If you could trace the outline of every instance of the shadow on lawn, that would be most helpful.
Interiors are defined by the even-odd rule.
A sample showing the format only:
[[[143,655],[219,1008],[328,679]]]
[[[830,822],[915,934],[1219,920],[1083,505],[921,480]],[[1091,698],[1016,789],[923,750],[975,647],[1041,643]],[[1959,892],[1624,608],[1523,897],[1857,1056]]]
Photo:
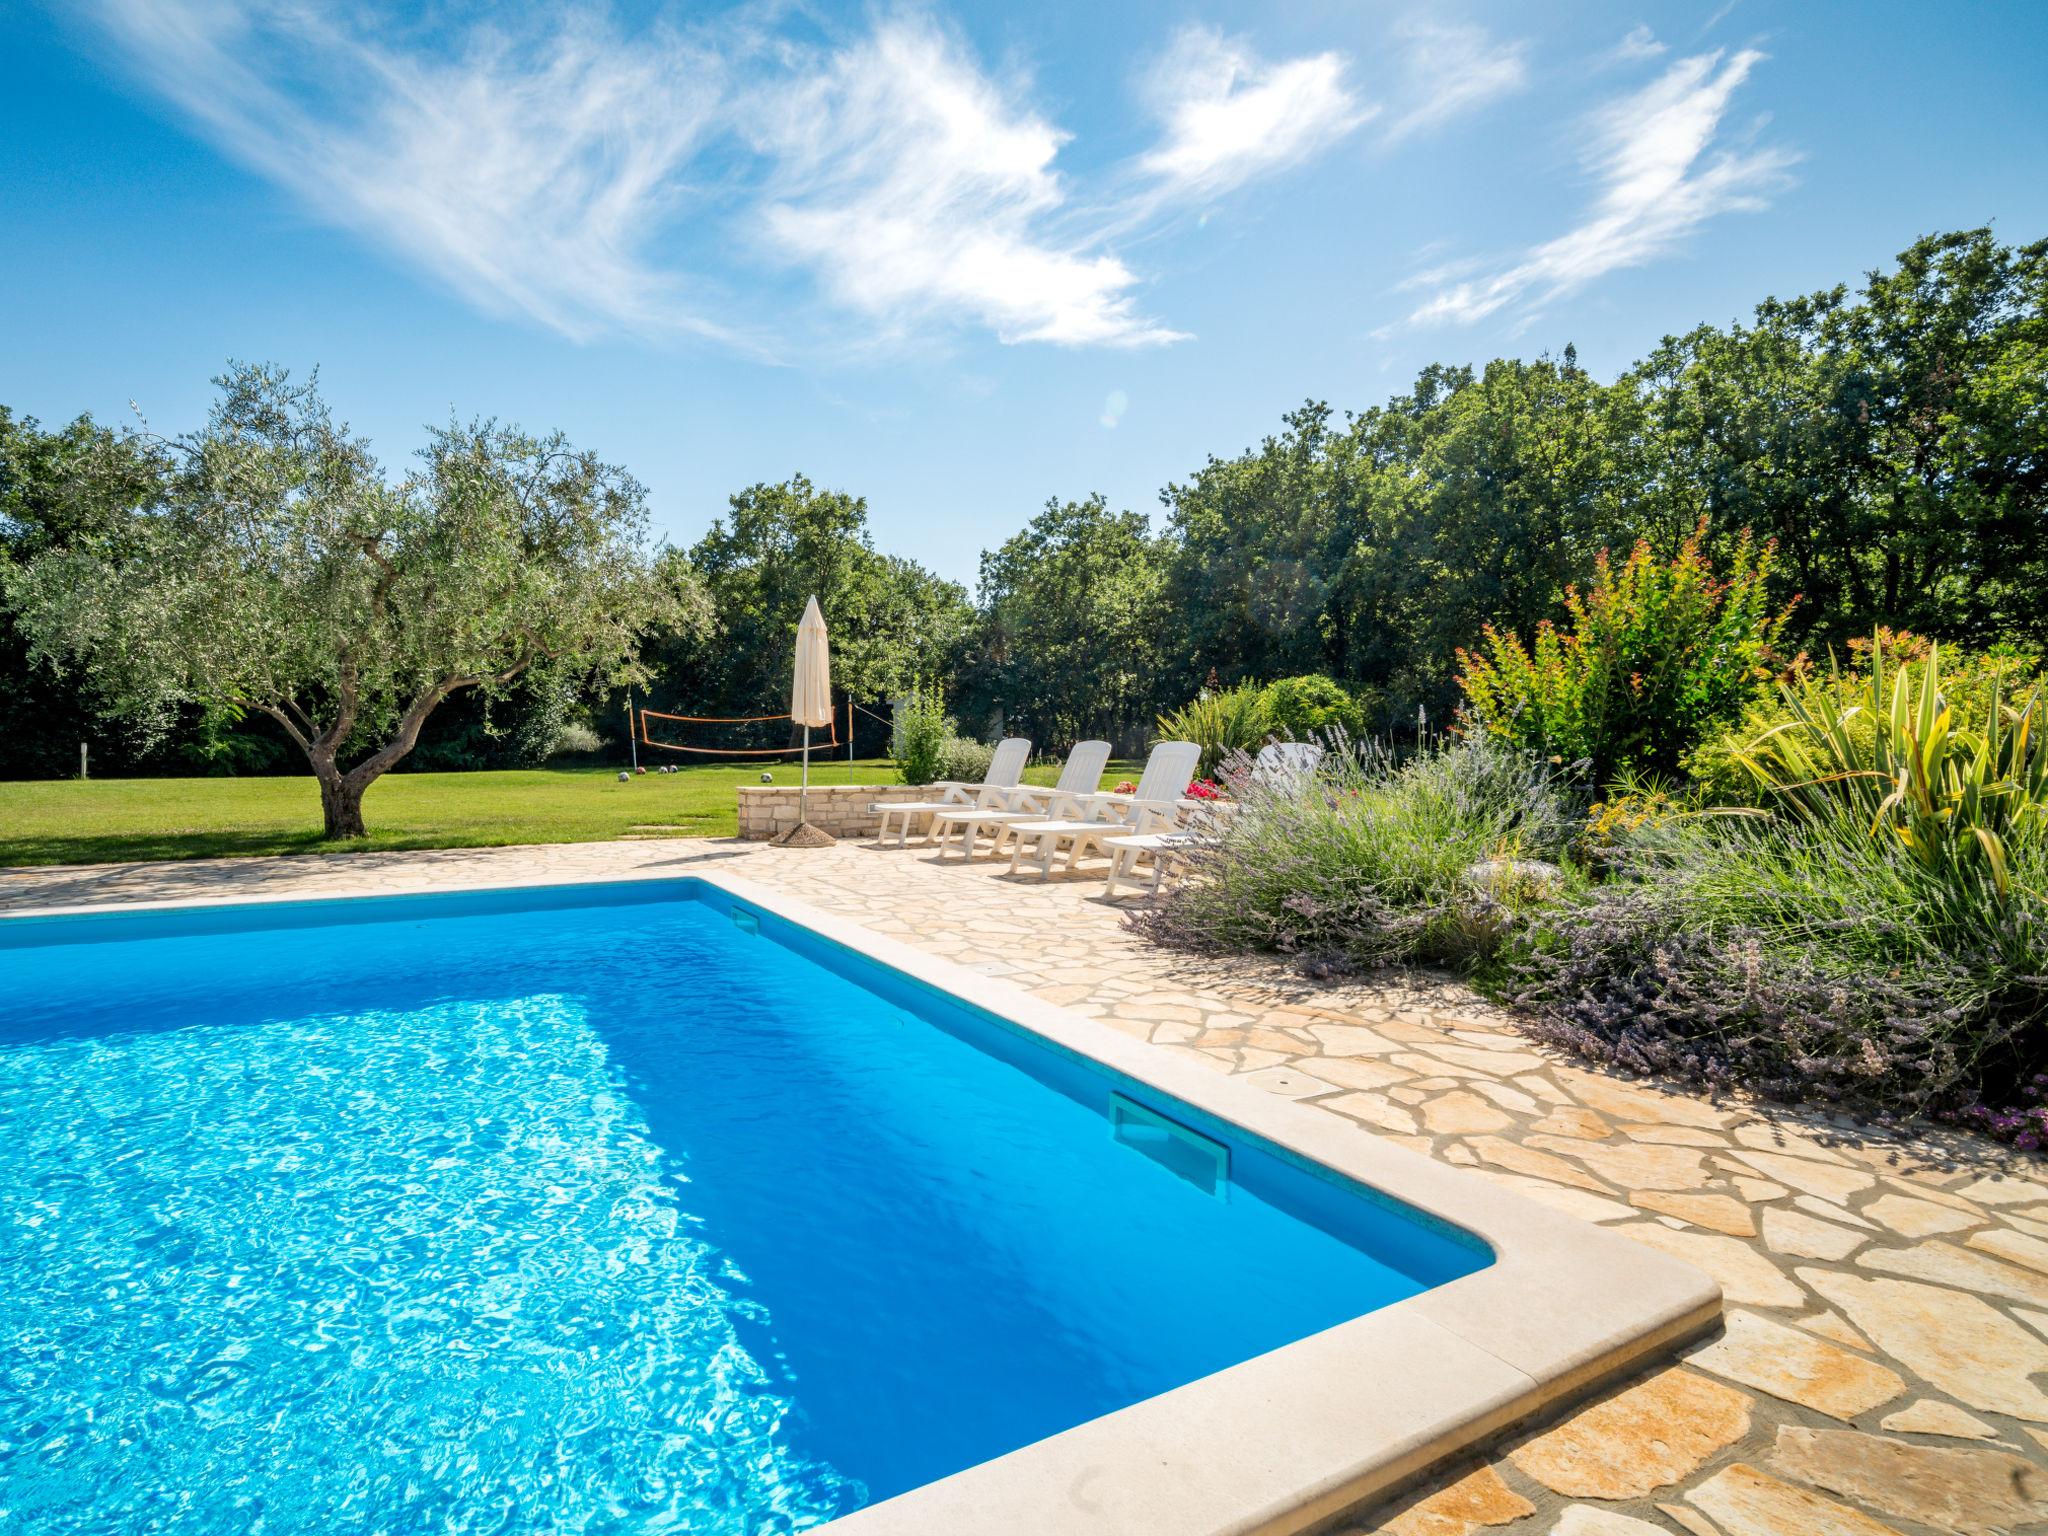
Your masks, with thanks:
[[[283,855],[227,864],[220,860],[78,863],[61,866],[0,868],[0,910],[142,901],[303,894],[308,857],[371,876],[387,871],[406,876],[406,885],[434,886],[431,875],[422,883],[421,874],[437,870],[466,875],[488,866],[493,855],[523,844],[389,847],[332,844],[309,836],[296,851],[272,839],[252,852]],[[618,878],[656,877],[693,865],[739,857],[744,847],[735,839],[690,839],[697,846],[671,857],[644,860]],[[107,843],[129,846],[150,840],[109,838]],[[0,842],[0,857],[22,845]]]
[[[310,829],[306,832],[217,830],[181,832],[78,834],[0,838],[0,874],[13,869],[281,856],[349,856],[404,852],[444,852],[612,839],[597,837],[540,837],[526,827],[498,837],[466,827],[439,832],[374,833],[365,841],[329,841]],[[624,829],[615,836],[623,840],[658,841],[715,836],[719,817],[685,814],[664,822]]]
[[[46,837],[0,837],[0,868],[60,865],[83,865],[130,861],[151,861],[350,851],[349,844],[327,842],[315,831],[296,833],[273,831],[213,831],[54,835]],[[376,847],[396,846],[378,841]]]

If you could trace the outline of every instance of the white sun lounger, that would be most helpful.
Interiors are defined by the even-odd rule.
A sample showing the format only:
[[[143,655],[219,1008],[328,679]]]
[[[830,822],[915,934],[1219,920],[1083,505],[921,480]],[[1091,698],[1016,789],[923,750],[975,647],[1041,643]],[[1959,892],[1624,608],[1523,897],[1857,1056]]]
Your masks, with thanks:
[[[986,834],[992,838],[991,852],[999,853],[1013,824],[1047,818],[1055,801],[1097,791],[1111,748],[1107,741],[1093,740],[1076,743],[1069,753],[1056,786],[1049,788],[1022,784],[1004,793],[999,804],[991,804],[995,795],[984,793],[981,805],[937,811],[932,820],[931,838],[938,842],[940,858],[944,858],[950,838],[957,830],[962,857],[972,858],[978,837]]]
[[[1125,834],[1104,838],[1101,844],[1110,857],[1105,894],[1114,897],[1123,885],[1137,886],[1156,896],[1169,870],[1178,861],[1181,850],[1203,843],[1212,835],[1213,827]],[[1305,789],[1313,779],[1325,751],[1320,745],[1306,742],[1274,742],[1261,749],[1252,767],[1251,782],[1271,788]],[[1229,801],[1205,807],[1208,814],[1219,819],[1231,813]],[[1139,874],[1140,862],[1150,862],[1150,879]]]
[[[1066,866],[1071,871],[1081,856],[1110,836],[1174,829],[1182,812],[1182,797],[1199,762],[1201,747],[1190,742],[1161,742],[1153,748],[1134,796],[1098,795],[1055,796],[1048,819],[1011,823],[1013,874],[1027,858],[1038,867],[1042,877],[1050,878],[1053,861],[1062,845],[1068,848]]]
[[[941,792],[940,798],[914,802],[875,802],[870,808],[880,814],[876,840],[885,842],[892,818],[898,818],[897,839],[899,848],[905,846],[913,819],[932,816],[941,811],[981,804],[982,795],[1008,792],[1018,785],[1030,753],[1031,742],[1025,738],[1005,738],[996,747],[983,781],[979,785],[956,781],[939,781],[928,787]]]

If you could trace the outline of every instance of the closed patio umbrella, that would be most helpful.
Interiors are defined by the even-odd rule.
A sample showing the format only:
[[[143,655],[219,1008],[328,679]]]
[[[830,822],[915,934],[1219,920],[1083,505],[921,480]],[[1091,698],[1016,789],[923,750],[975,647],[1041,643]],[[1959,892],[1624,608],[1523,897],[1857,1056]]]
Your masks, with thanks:
[[[799,825],[779,841],[784,846],[819,847],[835,842],[831,835],[807,822],[807,804],[810,728],[833,724],[831,697],[828,633],[816,597],[810,597],[798,627],[793,681],[791,718],[804,729],[802,784],[800,790]]]

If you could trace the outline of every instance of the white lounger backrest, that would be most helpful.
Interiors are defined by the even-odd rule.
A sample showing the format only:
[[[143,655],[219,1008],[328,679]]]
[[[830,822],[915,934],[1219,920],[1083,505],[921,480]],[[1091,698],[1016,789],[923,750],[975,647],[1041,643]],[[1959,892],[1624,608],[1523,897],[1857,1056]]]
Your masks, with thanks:
[[[1005,738],[996,747],[983,781],[984,785],[999,788],[1013,788],[1019,784],[1028,759],[1031,743],[1028,738]]]
[[[1253,783],[1276,788],[1301,787],[1314,775],[1324,755],[1324,749],[1315,742],[1273,742],[1260,750],[1254,762],[1251,777]]]
[[[1156,744],[1152,749],[1136,791],[1136,799],[1148,801],[1177,801],[1184,796],[1200,761],[1201,749],[1197,743],[1169,741]]]
[[[1110,742],[1098,740],[1087,740],[1075,744],[1068,755],[1056,787],[1056,793],[1070,795],[1093,793],[1097,790],[1111,750]]]

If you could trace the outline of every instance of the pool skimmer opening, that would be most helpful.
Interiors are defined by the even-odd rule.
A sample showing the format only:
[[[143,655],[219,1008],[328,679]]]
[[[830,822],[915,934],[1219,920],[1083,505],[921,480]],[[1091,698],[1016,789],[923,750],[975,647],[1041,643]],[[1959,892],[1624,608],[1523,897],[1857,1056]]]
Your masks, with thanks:
[[[1111,1093],[1111,1118],[1114,1137],[1208,1194],[1227,1200],[1229,1184],[1229,1149],[1226,1145],[1192,1130],[1122,1094]]]

